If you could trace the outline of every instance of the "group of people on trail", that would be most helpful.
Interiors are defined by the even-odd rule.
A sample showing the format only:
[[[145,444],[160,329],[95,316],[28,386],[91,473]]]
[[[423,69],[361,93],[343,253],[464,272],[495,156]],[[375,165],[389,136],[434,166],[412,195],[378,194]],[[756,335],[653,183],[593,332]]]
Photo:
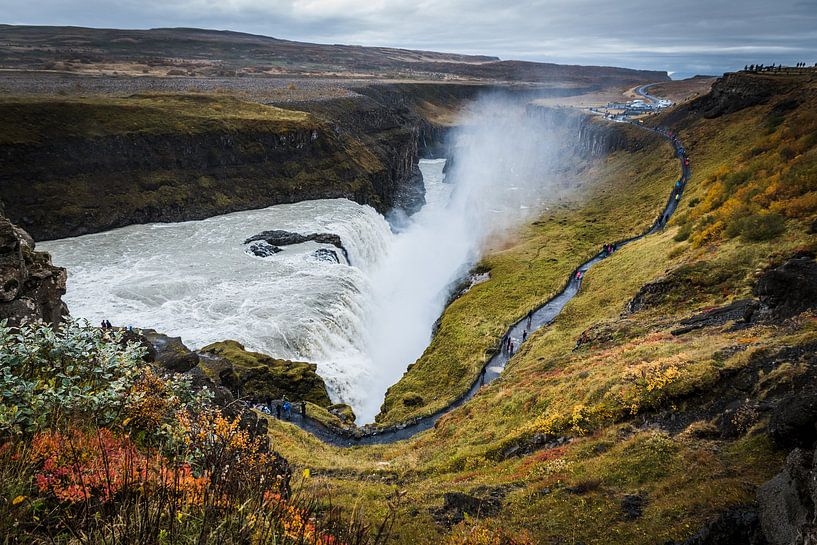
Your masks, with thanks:
[[[293,405],[285,396],[281,403],[274,403],[272,399],[268,397],[262,409],[267,409],[262,411],[272,415],[274,410],[276,418],[280,420],[283,416],[287,420],[291,420]],[[306,415],[306,404],[304,400],[299,403],[300,407],[300,413],[305,419]],[[275,405],[273,410],[273,404]]]
[[[102,320],[102,321],[100,326],[102,330],[106,331],[113,330],[113,327],[110,321],[106,319]]]
[[[613,243],[608,243],[610,244],[605,244],[603,248],[603,252],[605,256],[609,256],[617,249],[617,245]]]

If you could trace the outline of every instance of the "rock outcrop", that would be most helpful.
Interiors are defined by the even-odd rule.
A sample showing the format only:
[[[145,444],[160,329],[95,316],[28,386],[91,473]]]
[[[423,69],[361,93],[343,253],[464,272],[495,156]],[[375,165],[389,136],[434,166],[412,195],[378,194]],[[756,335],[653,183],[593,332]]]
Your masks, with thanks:
[[[704,96],[698,105],[704,117],[712,118],[731,113],[753,106],[767,103],[772,97],[784,94],[790,89],[791,85],[787,80],[771,75],[740,73],[730,73],[717,80],[713,85],[710,93]]]
[[[810,308],[817,308],[817,265],[812,254],[804,254],[789,260],[780,266],[766,271],[758,280],[753,290],[754,295],[758,297],[763,305],[769,308],[773,317],[777,319],[783,319],[793,316]]]
[[[691,537],[674,545],[769,545],[760,528],[760,522],[756,509],[752,506],[747,507],[736,507],[728,510],[706,525]]]
[[[463,521],[466,516],[478,518],[495,516],[501,509],[502,493],[495,491],[483,498],[460,492],[448,492],[443,494],[443,503],[441,507],[432,510],[432,515],[437,523],[447,527],[453,526]]]
[[[795,449],[788,455],[785,466],[781,472],[759,488],[757,495],[759,510],[759,517],[763,533],[769,545],[812,545],[817,542],[817,520],[815,516],[815,501],[817,501],[817,465],[814,452],[809,450]]]
[[[811,385],[785,397],[778,403],[773,412],[769,424],[769,431],[774,440],[781,446],[808,448],[812,447],[817,439],[817,387]]]
[[[151,329],[142,330],[142,334],[152,348],[154,353],[153,360],[154,364],[167,370],[178,373],[183,373],[189,371],[197,366],[199,362],[199,356],[183,344],[180,337],[171,337],[157,332]]]
[[[266,355],[248,351],[238,342],[230,340],[208,345],[198,352],[200,358],[199,367],[218,384],[227,388],[237,397],[261,403],[267,399],[281,399],[285,397],[293,401],[304,400],[323,407],[329,407],[331,403],[323,380],[317,373],[315,364],[276,359]]]
[[[671,110],[660,117],[662,125],[682,129],[701,117],[708,119],[730,114],[755,106],[769,103],[799,87],[798,81],[773,74],[738,72],[728,73],[715,81],[709,93]],[[797,105],[790,100],[785,98],[772,107],[771,116],[783,115]]]
[[[50,257],[47,253],[35,251],[34,241],[26,232],[13,224],[6,217],[0,216],[0,320],[7,320],[10,325],[15,326],[24,321],[42,320],[48,323],[59,323],[67,313],[67,308],[60,298],[65,294],[67,275],[65,269],[53,266]]]
[[[338,235],[330,233],[314,233],[306,235],[282,230],[270,230],[255,235],[245,240],[243,244],[250,244],[258,242],[263,242],[267,244],[260,246],[251,246],[251,250],[256,256],[265,257],[281,251],[280,246],[284,246],[302,243],[312,241],[319,243],[332,245],[338,248],[343,254],[346,259],[347,263],[350,263],[348,252],[343,245],[342,240]],[[336,255],[334,260],[338,262]]]

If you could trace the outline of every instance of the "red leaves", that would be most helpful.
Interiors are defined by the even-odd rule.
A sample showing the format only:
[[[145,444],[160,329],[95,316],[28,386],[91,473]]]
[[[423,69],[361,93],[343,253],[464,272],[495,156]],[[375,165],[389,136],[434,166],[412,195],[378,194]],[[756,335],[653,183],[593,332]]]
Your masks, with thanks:
[[[188,464],[174,466],[158,453],[141,453],[127,436],[120,436],[107,429],[103,428],[94,432],[70,431],[64,434],[57,432],[45,432],[37,434],[32,441],[30,457],[40,467],[35,476],[35,484],[42,493],[50,492],[59,500],[73,503],[93,500],[107,503],[122,491],[152,489],[163,487],[172,487],[176,493],[184,493],[192,498],[195,492],[203,487],[202,477],[195,478]]]

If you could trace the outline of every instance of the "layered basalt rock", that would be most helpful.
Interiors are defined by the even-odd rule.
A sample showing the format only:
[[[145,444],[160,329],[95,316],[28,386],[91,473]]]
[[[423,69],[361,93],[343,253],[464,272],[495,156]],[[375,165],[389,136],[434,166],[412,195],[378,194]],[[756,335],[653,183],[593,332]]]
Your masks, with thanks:
[[[170,222],[199,219],[230,212],[319,198],[345,198],[370,205],[382,213],[398,207],[411,214],[424,204],[424,186],[418,165],[421,117],[406,108],[398,108],[361,96],[285,105],[283,116],[300,116],[297,121],[217,118],[190,122],[192,129],[156,121],[148,107],[134,113],[120,103],[65,101],[11,104],[0,109],[8,123],[34,128],[0,140],[0,199],[5,200],[10,219],[27,229],[37,241],[103,231],[135,223]],[[115,118],[122,113],[123,121],[109,122],[103,130],[72,129],[70,119],[107,115]],[[142,116],[147,116],[144,128],[135,127]],[[217,107],[220,100],[229,108],[233,102],[213,98]],[[185,124],[188,118],[180,115],[177,124]],[[202,98],[203,108],[214,106]]]
[[[59,323],[67,313],[67,307],[60,298],[65,294],[67,275],[65,269],[52,265],[50,256],[46,253],[36,251],[33,239],[23,230],[13,224],[6,217],[0,216],[0,320],[8,320],[9,325],[16,326],[25,321],[41,320],[48,323]]]
[[[343,254],[348,264],[350,262],[348,251],[344,246],[341,237],[332,233],[314,233],[306,235],[282,230],[270,230],[255,235],[245,240],[244,245],[249,244],[251,253],[260,257],[267,257],[281,251],[280,246],[285,246],[313,241],[318,243],[332,245],[339,249]],[[324,251],[319,254],[315,253],[318,259],[326,259],[330,256]],[[336,253],[334,255],[334,262],[339,263]],[[259,246],[252,243],[265,243]]]

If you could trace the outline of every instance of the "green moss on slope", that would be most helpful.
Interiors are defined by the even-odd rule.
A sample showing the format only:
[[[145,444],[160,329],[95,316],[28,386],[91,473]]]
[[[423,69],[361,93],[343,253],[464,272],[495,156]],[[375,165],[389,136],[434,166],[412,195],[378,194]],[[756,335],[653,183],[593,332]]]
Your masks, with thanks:
[[[200,364],[207,374],[243,397],[261,401],[267,398],[280,399],[286,397],[292,401],[306,401],[322,407],[327,407],[331,405],[324,381],[316,372],[316,364],[276,359],[264,354],[248,351],[238,342],[231,340],[206,345],[201,351],[204,355]]]

